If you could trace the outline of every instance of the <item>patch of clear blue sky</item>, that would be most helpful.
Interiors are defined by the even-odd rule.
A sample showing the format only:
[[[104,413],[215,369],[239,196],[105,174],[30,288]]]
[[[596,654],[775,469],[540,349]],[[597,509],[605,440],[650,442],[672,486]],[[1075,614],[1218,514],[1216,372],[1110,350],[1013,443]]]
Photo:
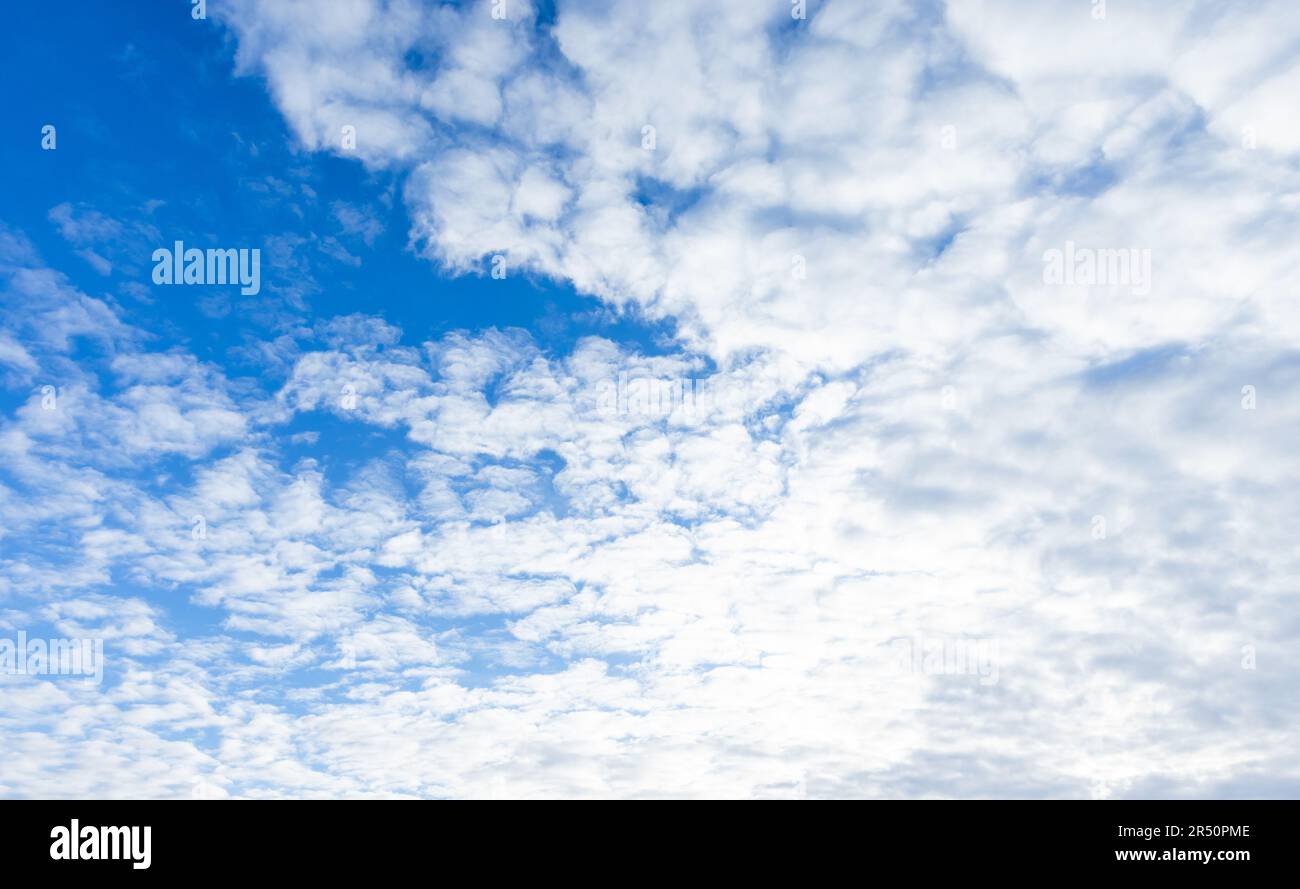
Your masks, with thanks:
[[[649,324],[634,315],[611,321],[596,301],[550,281],[513,273],[504,281],[473,275],[451,277],[407,249],[409,224],[401,198],[402,172],[369,172],[357,161],[298,149],[259,77],[234,77],[234,40],[215,20],[193,21],[183,4],[130,3],[68,7],[37,5],[8,25],[0,38],[0,74],[9,85],[5,135],[0,147],[0,220],[31,238],[46,262],[91,296],[113,298],[127,322],[158,336],[151,348],[181,346],[237,375],[266,372],[237,348],[278,335],[292,321],[314,322],[358,311],[379,316],[403,329],[403,345],[414,345],[457,329],[523,327],[550,354],[565,354],[582,335],[598,334],[653,354],[671,350],[672,322]],[[242,298],[235,288],[153,286],[151,252],[178,239],[194,247],[261,247],[262,292]],[[118,245],[98,249],[114,266],[111,276],[100,275],[60,235],[48,212],[66,201],[78,211],[94,209],[127,227]],[[331,207],[341,201],[377,215],[385,230],[369,246],[341,236],[340,242],[360,264],[301,243],[290,262],[277,261],[275,245],[339,234]],[[58,150],[40,151],[40,128],[47,123],[58,127]],[[295,295],[306,302],[306,312],[292,306]]]

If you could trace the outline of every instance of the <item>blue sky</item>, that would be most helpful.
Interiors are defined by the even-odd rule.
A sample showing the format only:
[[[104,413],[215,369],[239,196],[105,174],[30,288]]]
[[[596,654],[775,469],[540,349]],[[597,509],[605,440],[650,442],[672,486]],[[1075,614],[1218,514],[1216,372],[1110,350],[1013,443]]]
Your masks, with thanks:
[[[1292,119],[1298,22],[1287,4],[891,3],[810,0],[801,19],[788,3],[489,2],[213,0],[200,21],[182,3],[25,10],[0,29],[7,121],[0,166],[0,639],[102,639],[104,679],[0,671],[0,726],[15,751],[0,768],[0,796],[813,797],[1294,795],[1297,784],[1295,622],[1296,354],[1300,130]],[[152,253],[180,239],[189,247],[259,249],[262,286],[154,285]]]
[[[599,302],[557,282],[518,274],[486,286],[482,276],[437,276],[407,249],[409,222],[397,194],[403,177],[297,147],[258,79],[232,77],[232,42],[228,32],[134,3],[113,12],[90,10],[62,22],[54,10],[33,10],[6,33],[6,75],[27,85],[8,98],[17,122],[37,132],[48,122],[58,126],[59,150],[45,154],[40,165],[29,164],[30,146],[15,136],[4,144],[5,191],[12,196],[9,219],[73,280],[90,291],[115,293],[122,282],[148,283],[149,257],[123,253],[113,275],[98,275],[51,223],[49,210],[58,205],[95,206],[102,213],[152,227],[169,243],[258,245],[287,232],[336,240],[344,258],[331,257],[329,247],[304,251],[305,268],[281,266],[267,271],[268,291],[310,292],[312,311],[327,316],[357,311],[360,293],[387,292],[375,314],[409,332],[414,341],[455,329],[522,326],[547,345],[561,350],[592,331],[654,349],[655,333],[671,331],[671,322],[638,324],[600,314]],[[163,300],[139,316],[140,326],[205,358],[221,358],[248,336],[272,330],[283,298],[249,300],[264,328],[258,332],[227,308],[232,295],[215,290],[188,300]],[[343,230],[331,209],[340,203],[364,211],[376,234],[340,242]],[[569,316],[596,315],[583,327]]]

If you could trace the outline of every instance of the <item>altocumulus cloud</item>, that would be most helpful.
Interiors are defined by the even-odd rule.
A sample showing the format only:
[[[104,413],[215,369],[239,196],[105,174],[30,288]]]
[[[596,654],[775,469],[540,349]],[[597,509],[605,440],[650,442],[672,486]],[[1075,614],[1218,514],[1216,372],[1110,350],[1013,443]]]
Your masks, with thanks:
[[[432,277],[483,274],[494,262],[673,327],[654,350],[593,334],[557,352],[533,329],[486,325],[425,339],[364,311],[299,322],[259,353],[277,384],[253,387],[215,358],[152,340],[119,305],[80,290],[14,229],[0,230],[6,309],[0,355],[6,388],[27,393],[0,427],[0,628],[48,625],[67,636],[102,638],[117,664],[101,687],[1,679],[0,729],[16,746],[0,769],[0,791],[14,795],[805,796],[1076,796],[1294,794],[1300,786],[1296,576],[1300,312],[1296,308],[1300,125],[1285,109],[1300,89],[1300,21],[1289,3],[1138,3],[1024,2],[876,3],[810,0],[801,19],[788,1],[644,2],[471,3],[231,1],[209,9],[234,42],[235,72],[264,86],[299,149],[398,177],[413,248]],[[618,380],[713,380],[733,395],[687,411],[634,403],[601,410],[598,392]],[[1069,245],[1092,251],[1149,251],[1149,281],[1044,274],[1044,257]],[[49,216],[100,275],[124,225],[87,208],[59,205]],[[294,443],[372,435],[377,452],[342,478]],[[386,231],[371,207],[333,201],[342,236],[367,247]],[[207,632],[182,632],[168,616],[177,601],[218,615]],[[95,372],[71,358],[69,343],[90,337],[104,358]],[[58,376],[53,410],[38,386]]]

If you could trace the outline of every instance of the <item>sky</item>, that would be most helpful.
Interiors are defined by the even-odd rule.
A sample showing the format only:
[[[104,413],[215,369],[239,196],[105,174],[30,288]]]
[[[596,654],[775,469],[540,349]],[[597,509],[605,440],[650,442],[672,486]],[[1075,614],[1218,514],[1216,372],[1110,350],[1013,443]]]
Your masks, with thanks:
[[[1300,16],[1289,1],[675,0],[334,0],[172,0],[10,10],[0,36],[6,126],[0,142],[0,771],[0,797],[961,798],[1293,797],[1300,793],[1300,452],[1300,316],[1294,289],[1300,264]],[[172,245],[242,252],[250,281],[158,283]],[[100,644],[95,670],[30,660],[33,640]]]

